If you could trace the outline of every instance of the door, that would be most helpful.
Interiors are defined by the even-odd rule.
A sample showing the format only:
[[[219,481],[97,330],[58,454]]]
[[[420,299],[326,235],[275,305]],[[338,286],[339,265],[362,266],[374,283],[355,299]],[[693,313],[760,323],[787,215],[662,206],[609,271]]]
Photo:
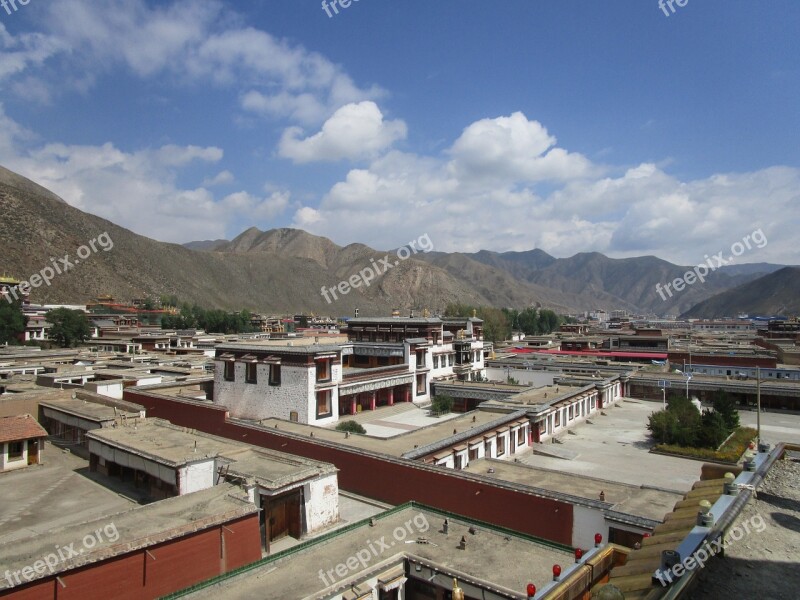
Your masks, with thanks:
[[[38,458],[39,440],[28,440],[28,465],[38,464]]]
[[[288,533],[286,515],[286,503],[279,500],[276,502],[270,502],[269,521],[269,537],[270,541],[275,541],[285,537]]]
[[[302,488],[279,496],[273,497],[262,496],[262,506],[266,506],[265,512],[267,520],[268,542],[279,540],[287,535],[299,539],[302,534]]]

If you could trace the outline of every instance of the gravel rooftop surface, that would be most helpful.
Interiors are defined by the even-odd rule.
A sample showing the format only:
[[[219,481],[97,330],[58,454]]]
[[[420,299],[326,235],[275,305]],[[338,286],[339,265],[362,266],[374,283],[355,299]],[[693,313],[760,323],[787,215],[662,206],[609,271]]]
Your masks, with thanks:
[[[713,598],[741,598],[771,600],[795,600],[800,597],[800,461],[782,460],[775,464],[758,490],[756,499],[751,499],[734,525],[744,529],[744,523],[750,524],[750,533],[728,546],[723,557],[715,557],[699,575],[697,587],[689,594],[688,598],[702,600]],[[759,517],[763,518],[766,527],[762,527]]]

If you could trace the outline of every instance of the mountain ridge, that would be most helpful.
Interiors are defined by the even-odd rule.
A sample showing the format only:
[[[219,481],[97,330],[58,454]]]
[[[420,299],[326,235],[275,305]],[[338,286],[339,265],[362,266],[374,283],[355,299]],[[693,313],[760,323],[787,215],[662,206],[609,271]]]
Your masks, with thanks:
[[[113,251],[95,253],[70,272],[53,279],[52,285],[33,289],[32,302],[87,302],[104,293],[123,299],[168,294],[209,307],[258,310],[263,312],[304,311],[345,316],[358,307],[363,315],[388,313],[393,309],[427,308],[440,312],[450,302],[520,308],[534,306],[569,312],[606,308],[622,308],[637,312],[663,314],[684,312],[696,304],[732,287],[754,280],[771,265],[758,266],[733,275],[715,271],[704,286],[692,286],[683,295],[661,302],[654,285],[680,277],[689,269],[654,257],[614,259],[595,252],[580,253],[568,258],[556,258],[539,249],[501,253],[485,250],[474,253],[419,252],[376,277],[369,285],[352,289],[330,305],[324,299],[320,289],[337,287],[388,254],[356,242],[342,248],[329,239],[297,229],[281,228],[262,231],[252,226],[232,240],[209,240],[179,245],[152,240],[73,207],[48,190],[0,166],[0,203],[5,217],[0,221],[0,245],[3,249],[1,270],[25,279],[49,264],[51,257],[74,254],[77,248],[106,231],[114,242]]]

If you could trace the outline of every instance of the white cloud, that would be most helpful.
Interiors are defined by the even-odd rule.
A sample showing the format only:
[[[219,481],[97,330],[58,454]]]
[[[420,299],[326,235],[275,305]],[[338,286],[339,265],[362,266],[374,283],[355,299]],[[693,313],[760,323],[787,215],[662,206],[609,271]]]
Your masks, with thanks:
[[[279,155],[299,163],[319,161],[337,161],[343,159],[357,159],[373,157],[387,149],[395,142],[406,137],[407,129],[403,120],[385,121],[379,108],[374,102],[366,101],[356,104],[349,104],[337,110],[324,124],[321,131],[309,137],[301,139],[302,129],[295,127],[289,128],[284,133],[279,145]]]
[[[288,191],[274,190],[262,199],[241,191],[218,200],[205,186],[190,188],[179,186],[176,182],[182,170],[197,163],[214,165],[224,158],[220,148],[170,145],[130,153],[121,150],[111,143],[95,146],[83,146],[54,143],[37,146],[29,133],[4,114],[0,104],[0,163],[48,188],[75,207],[102,217],[138,233],[164,241],[183,242],[198,239],[217,239],[238,231],[240,221],[263,224],[283,213],[291,205]],[[223,171],[213,179],[227,180],[230,173]]]
[[[207,178],[203,180],[203,186],[208,187],[212,187],[221,185],[225,185],[231,183],[235,181],[235,177],[231,172],[227,170],[223,170],[213,177]]]
[[[175,81],[189,84],[208,83],[238,92],[241,108],[248,112],[274,118],[288,118],[306,125],[318,125],[339,108],[350,103],[381,98],[386,92],[377,86],[359,87],[342,68],[321,55],[262,31],[243,25],[235,11],[215,0],[178,0],[165,6],[150,6],[142,0],[111,0],[101,3],[85,0],[62,0],[41,5],[45,31],[12,36],[0,22],[0,81],[22,75],[48,64],[57,64],[61,75],[49,94],[61,93],[67,88],[85,92],[94,85],[98,76],[123,66],[142,79],[167,74]],[[37,94],[44,98],[44,89]]]
[[[800,199],[800,170],[781,166],[752,173],[719,175],[690,182],[680,181],[653,164],[644,163],[613,175],[579,155],[554,146],[555,140],[540,124],[517,113],[511,116],[483,120],[468,126],[443,157],[428,157],[394,151],[372,161],[367,168],[352,169],[342,181],[334,184],[317,207],[303,206],[294,214],[294,225],[331,238],[340,243],[361,242],[383,249],[397,247],[427,231],[439,250],[471,252],[486,248],[501,251],[540,248],[557,256],[568,256],[578,252],[599,251],[615,256],[653,255],[684,264],[697,264],[705,253],[723,250],[760,226],[770,243],[767,247],[752,251],[741,261],[754,262],[766,261],[800,263],[800,255],[793,242],[798,224],[796,207]],[[561,166],[554,168],[547,158],[555,153]]]
[[[598,170],[590,161],[581,155],[555,147],[556,141],[538,121],[531,121],[520,111],[509,116],[482,120],[469,125],[453,145],[449,153],[454,157],[450,167],[458,176],[496,180],[501,179],[531,182],[550,180],[570,180],[596,174]]]

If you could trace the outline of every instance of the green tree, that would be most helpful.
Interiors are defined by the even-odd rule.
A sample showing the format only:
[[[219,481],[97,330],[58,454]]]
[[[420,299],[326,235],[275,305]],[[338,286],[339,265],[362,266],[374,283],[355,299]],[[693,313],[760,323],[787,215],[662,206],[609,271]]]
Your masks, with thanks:
[[[6,299],[0,298],[0,344],[6,344],[15,345],[20,343],[20,336],[24,333],[27,322],[27,318],[23,315],[21,301],[16,298],[9,303]]]
[[[721,415],[725,423],[728,435],[740,426],[740,420],[735,400],[728,395],[728,393],[718,389],[712,402],[713,410]]]
[[[653,413],[649,416],[647,429],[648,428],[656,442],[662,444],[670,444],[674,443],[678,422],[676,414],[667,410],[662,410]]]
[[[74,347],[89,338],[91,333],[89,324],[83,311],[58,308],[47,312],[45,316],[46,319],[52,326],[48,332],[49,338],[62,347]]]
[[[674,396],[669,399],[667,410],[650,414],[648,428],[657,442],[661,443],[692,447],[697,444],[701,423],[701,417],[700,413],[691,401],[682,396]]]
[[[483,331],[484,339],[493,342],[503,341],[509,339],[511,334],[511,327],[502,310],[489,307],[482,307],[477,310],[477,317],[483,320]]]
[[[348,432],[353,433],[366,434],[367,432],[365,428],[361,424],[354,420],[350,420],[341,422],[336,425],[336,430]]]
[[[161,295],[160,300],[162,307],[177,307],[179,304],[179,299],[174,295]]]
[[[701,425],[697,437],[697,445],[706,448],[716,449],[723,443],[730,433],[724,418],[720,413],[714,410],[707,410],[703,412],[701,419]]]

